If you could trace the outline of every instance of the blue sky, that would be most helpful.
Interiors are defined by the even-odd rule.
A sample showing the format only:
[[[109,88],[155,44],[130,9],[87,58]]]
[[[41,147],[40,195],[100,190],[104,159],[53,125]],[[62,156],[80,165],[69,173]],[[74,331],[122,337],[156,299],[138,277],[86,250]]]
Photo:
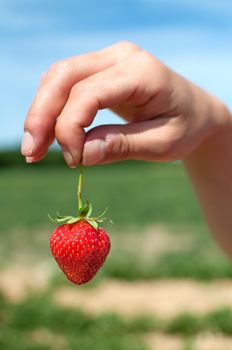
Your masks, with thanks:
[[[0,130],[0,147],[8,147],[18,144],[22,136],[23,122],[26,113],[35,92],[40,76],[54,62],[69,56],[98,49],[111,44],[120,40],[130,40],[150,51],[172,68],[222,99],[232,109],[232,0],[116,0],[112,1],[108,0],[68,0],[64,1],[56,0],[0,0],[0,42],[1,46],[0,65],[0,75],[1,79],[0,92],[1,99],[0,110],[1,125]],[[96,118],[95,124],[121,122],[117,117],[107,111],[102,111]]]

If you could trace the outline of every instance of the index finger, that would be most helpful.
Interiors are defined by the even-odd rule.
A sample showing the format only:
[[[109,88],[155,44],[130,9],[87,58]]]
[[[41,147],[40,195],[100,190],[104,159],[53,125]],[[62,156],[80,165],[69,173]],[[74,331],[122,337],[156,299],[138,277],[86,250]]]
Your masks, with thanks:
[[[30,162],[39,158],[40,160],[46,154],[49,144],[53,142],[54,138],[54,130],[57,118],[62,111],[68,99],[71,88],[78,82],[98,72],[106,69],[120,61],[125,59],[140,50],[136,45],[126,42],[122,42],[117,44],[93,53],[89,53],[71,58],[54,64],[43,78],[34,100],[30,108],[26,118],[24,127],[25,133],[21,151],[23,155],[30,158]]]

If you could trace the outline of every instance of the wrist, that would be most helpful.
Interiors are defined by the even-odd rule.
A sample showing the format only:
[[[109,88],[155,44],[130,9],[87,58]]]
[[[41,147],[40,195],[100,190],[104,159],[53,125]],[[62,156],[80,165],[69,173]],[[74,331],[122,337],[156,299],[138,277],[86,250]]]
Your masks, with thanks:
[[[210,111],[210,112],[213,117],[213,131],[211,137],[213,137],[213,139],[216,135],[217,137],[227,130],[232,127],[232,116],[230,111],[225,104],[221,101],[214,97],[212,97],[212,105]]]
[[[219,149],[224,142],[226,142],[226,139],[232,137],[232,117],[230,112],[223,102],[201,90],[200,89],[200,94],[202,93],[206,96],[198,96],[201,105],[198,106],[197,112],[202,117],[199,119],[205,120],[203,131],[201,137],[201,141],[195,149],[188,155],[183,159],[183,162],[187,162],[198,158],[204,156],[208,157],[210,152],[210,158],[214,156],[216,158],[219,154]]]

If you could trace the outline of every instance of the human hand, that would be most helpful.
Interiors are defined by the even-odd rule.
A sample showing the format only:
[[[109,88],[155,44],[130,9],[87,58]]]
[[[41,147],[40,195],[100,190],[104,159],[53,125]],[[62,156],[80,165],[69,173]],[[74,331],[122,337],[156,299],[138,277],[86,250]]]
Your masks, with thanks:
[[[62,149],[65,160],[70,167],[75,167],[81,160],[84,165],[89,165],[112,162],[125,159],[138,159],[154,161],[167,161],[183,158],[195,150],[200,144],[220,127],[221,121],[217,112],[220,107],[219,101],[180,76],[168,68],[148,52],[142,50],[134,44],[122,42],[100,51],[74,57],[54,64],[42,78],[39,88],[25,121],[25,134],[22,146],[22,152],[28,163],[36,162],[43,158],[47,152],[49,146],[56,138]],[[102,125],[94,128],[86,133],[84,128],[90,126],[98,110],[109,108],[126,120],[128,124],[118,125]]]

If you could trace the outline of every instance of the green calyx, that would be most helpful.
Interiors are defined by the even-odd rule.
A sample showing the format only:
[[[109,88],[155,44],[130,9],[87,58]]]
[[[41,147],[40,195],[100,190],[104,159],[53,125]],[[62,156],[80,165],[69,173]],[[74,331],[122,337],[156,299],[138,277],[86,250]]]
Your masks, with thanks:
[[[79,221],[84,221],[88,222],[91,226],[97,230],[98,228],[99,223],[101,223],[106,220],[108,219],[104,216],[107,210],[107,207],[102,214],[96,217],[90,217],[92,211],[92,207],[91,202],[87,201],[85,206],[80,208],[79,210],[79,214],[77,217],[69,216],[64,216],[57,213],[57,217],[55,218],[51,218],[50,214],[49,216],[50,220],[56,223],[64,223],[71,224],[75,223]]]
[[[102,214],[96,217],[91,217],[93,207],[91,203],[88,199],[84,205],[82,199],[83,177],[83,167],[80,163],[79,169],[80,167],[80,172],[79,176],[78,185],[77,197],[78,201],[78,213],[77,217],[69,216],[64,216],[57,213],[57,218],[52,218],[49,214],[48,216],[50,220],[56,223],[63,223],[72,224],[81,221],[85,221],[89,223],[93,228],[97,230],[98,229],[98,225],[104,221],[109,219],[105,217],[106,212],[107,208],[104,210]],[[110,222],[112,222],[111,219]]]

